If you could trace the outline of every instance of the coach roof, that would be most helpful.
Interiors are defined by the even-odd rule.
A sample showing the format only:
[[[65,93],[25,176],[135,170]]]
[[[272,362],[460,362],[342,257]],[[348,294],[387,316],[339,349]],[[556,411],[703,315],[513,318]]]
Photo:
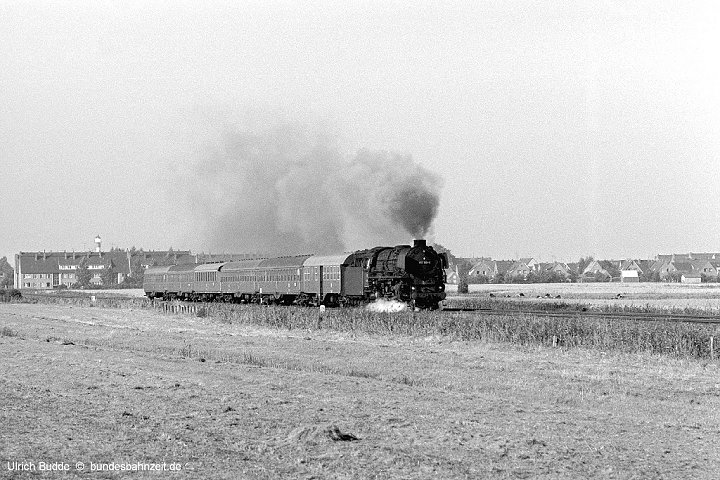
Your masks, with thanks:
[[[348,264],[348,258],[353,254],[349,253],[343,253],[341,254],[330,255],[322,256],[314,256],[310,257],[305,261],[304,266],[308,267],[311,266],[339,265]]]
[[[234,261],[226,263],[222,268],[222,272],[230,272],[239,270],[252,269],[257,268],[264,259],[251,259],[253,260],[248,260]]]
[[[169,271],[172,267],[170,266],[152,266],[154,267],[149,267],[145,270],[145,274],[152,274],[165,273]]]
[[[260,268],[278,268],[297,267],[301,267],[306,259],[310,257],[310,255],[303,255],[299,256],[294,256],[271,258],[263,260],[259,265]]]
[[[197,265],[194,269],[195,272],[203,272],[220,271],[223,266],[226,265],[226,262],[222,262],[220,263],[215,263],[203,264]]]
[[[170,266],[169,271],[175,272],[192,271],[197,266],[194,264],[182,264],[178,265]]]

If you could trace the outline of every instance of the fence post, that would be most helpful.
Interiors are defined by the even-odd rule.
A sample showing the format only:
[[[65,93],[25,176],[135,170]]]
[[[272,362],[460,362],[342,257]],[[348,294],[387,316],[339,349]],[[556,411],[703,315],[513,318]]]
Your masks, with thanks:
[[[714,337],[712,336],[710,336],[710,346],[709,344],[710,350],[710,360],[713,361],[714,359]]]
[[[554,349],[557,345],[557,336],[554,335],[553,337],[553,341],[552,345]]]

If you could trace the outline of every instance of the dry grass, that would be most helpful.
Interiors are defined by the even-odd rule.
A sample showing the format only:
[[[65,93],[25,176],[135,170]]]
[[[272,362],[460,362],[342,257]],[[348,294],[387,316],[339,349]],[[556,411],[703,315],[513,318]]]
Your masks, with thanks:
[[[598,306],[570,302],[564,298],[544,300],[514,297],[509,298],[469,295],[451,298],[451,305],[459,307],[484,308],[506,311],[507,315],[484,315],[480,312],[417,312],[407,311],[387,313],[370,311],[366,309],[329,309],[322,313],[317,309],[221,304],[198,304],[195,312],[198,317],[207,317],[224,324],[254,325],[276,329],[297,330],[317,330],[322,329],[353,334],[400,335],[415,337],[442,336],[453,340],[508,342],[524,345],[554,345],[564,348],[584,347],[604,351],[661,354],[679,358],[710,358],[710,338],[718,335],[717,326],[674,322],[607,319],[583,317],[581,308],[609,312],[668,313],[650,306],[645,307],[609,304]],[[89,307],[135,309],[159,305],[142,298],[96,297],[94,301],[87,295],[79,297],[71,293],[37,297],[43,303]],[[550,318],[522,312],[527,309],[550,311],[577,311],[579,316],[572,318]],[[592,287],[581,285],[585,289],[596,293],[607,291],[607,285],[593,283]],[[689,308],[675,308],[673,313],[709,313]],[[562,285],[556,288],[569,288],[575,285]],[[602,285],[601,289],[591,290],[597,285]],[[715,292],[707,287],[703,292]],[[644,285],[642,291],[650,291]]]
[[[316,309],[301,309],[280,307],[236,306],[209,304],[206,308],[206,315],[210,318],[226,324],[255,325],[277,329],[294,330],[312,330],[323,329],[354,334],[399,335],[422,338],[436,336],[446,337],[453,340],[507,342],[523,345],[555,345],[565,348],[583,347],[606,351],[660,354],[681,358],[706,358],[710,356],[709,344],[711,336],[717,335],[717,326],[676,322],[582,318],[549,318],[539,315],[510,311],[505,315],[484,315],[480,312],[457,313],[421,312],[376,313],[361,309],[346,309],[326,310],[323,315]]]
[[[606,353],[584,348],[562,349],[484,341],[461,341],[442,336],[423,337],[382,333],[378,334],[299,327],[306,319],[294,318],[295,329],[258,327],[255,323],[221,322],[213,316],[163,315],[148,309],[98,309],[75,305],[0,305],[0,324],[18,336],[0,336],[3,360],[0,364],[0,438],[3,460],[111,462],[134,461],[182,463],[183,470],[172,478],[389,478],[712,478],[720,467],[720,454],[715,446],[720,398],[716,364],[645,353]],[[335,441],[328,433],[335,426],[361,440],[351,442]],[[267,323],[277,322],[272,309],[266,309]],[[101,478],[121,478],[117,475],[92,475]]]

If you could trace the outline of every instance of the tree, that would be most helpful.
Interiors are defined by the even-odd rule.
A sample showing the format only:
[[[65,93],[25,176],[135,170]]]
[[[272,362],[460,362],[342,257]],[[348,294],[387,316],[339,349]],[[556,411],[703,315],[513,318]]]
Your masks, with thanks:
[[[578,263],[578,275],[582,276],[585,269],[588,265],[594,261],[594,258],[591,256],[589,256],[586,258],[581,257]]]
[[[87,257],[83,257],[80,261],[78,268],[76,272],[76,277],[77,281],[74,285],[75,287],[86,288],[90,287],[91,282],[92,274],[89,270],[88,265],[88,261]]]
[[[0,288],[12,288],[14,284],[14,269],[10,265],[7,260],[7,259],[4,255],[0,260]]]
[[[108,286],[117,284],[117,274],[112,263],[113,262],[109,262],[103,270],[101,276],[103,286]]]
[[[676,271],[672,272],[669,272],[669,274],[666,278],[668,281],[677,283],[681,282],[682,276],[682,272]]]
[[[141,288],[144,280],[144,268],[142,264],[142,255],[133,255],[131,258],[130,265],[131,271],[129,276],[123,281],[123,285],[128,287],[135,288]]]
[[[641,273],[639,276],[639,281],[644,282],[659,282],[661,281],[659,272],[655,271],[648,271]]]

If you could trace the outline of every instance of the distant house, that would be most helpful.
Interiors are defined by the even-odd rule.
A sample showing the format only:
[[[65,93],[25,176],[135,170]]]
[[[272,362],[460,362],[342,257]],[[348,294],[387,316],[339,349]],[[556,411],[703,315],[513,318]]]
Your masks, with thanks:
[[[644,272],[643,268],[640,265],[638,261],[629,259],[619,261],[618,270],[623,271],[629,271],[633,270],[643,274]]]
[[[102,285],[102,272],[112,268],[115,275],[115,281],[120,284],[130,272],[130,253],[125,251],[112,251],[108,252],[21,252],[15,256],[16,272],[15,284],[17,288],[46,289],[57,288],[62,285],[69,287],[78,281],[77,274],[81,264],[85,264],[91,274],[90,282],[95,285]]]
[[[538,271],[540,267],[541,264],[535,258],[529,257],[525,257],[527,258],[520,258],[519,262],[521,262],[525,264],[531,271]]]
[[[650,264],[650,272],[653,273],[660,273],[665,265],[665,264],[670,262],[670,260],[659,259]]]
[[[685,267],[682,262],[663,261],[658,270],[659,275],[661,280],[665,281],[669,279],[679,272],[681,275],[680,269]],[[686,273],[690,273],[691,267],[685,272]]]
[[[694,272],[707,277],[717,277],[718,273],[717,269],[710,260],[694,260],[692,263],[694,270]]]
[[[702,279],[700,274],[686,273],[688,274],[682,274],[681,277],[681,283],[693,283],[691,284],[701,283]]]
[[[455,269],[450,269],[452,268],[445,269],[446,279],[446,283],[449,284],[457,285],[459,283],[459,279],[460,279],[457,265],[456,264]]]
[[[531,269],[525,262],[521,261],[514,261],[506,271],[506,278],[517,279],[526,279],[530,273]]]
[[[482,259],[471,268],[468,274],[469,278],[476,278],[485,277],[491,280],[498,273],[496,263],[495,261],[488,259]]]
[[[540,264],[540,271],[545,272],[543,273],[552,274],[564,278],[565,280],[569,280],[572,274],[571,268],[567,264],[560,262],[554,262],[550,263],[546,263]]]
[[[202,263],[263,258],[258,254],[194,254],[189,251],[168,250],[164,251],[124,250],[114,249],[109,251],[69,252],[65,251],[21,252],[15,255],[15,288],[46,289],[58,288],[63,285],[68,287],[78,282],[78,274],[81,264],[85,264],[91,275],[90,281],[92,285],[99,286],[103,284],[104,273],[111,269],[113,273],[112,283],[121,283],[129,276],[133,275],[133,268],[145,268],[156,265],[170,265],[190,263]]]
[[[716,277],[720,277],[720,260],[714,261],[716,260],[712,260],[711,262],[710,260],[711,265],[715,268],[716,272]]]
[[[588,264],[582,273],[582,281],[591,281],[599,279],[606,280],[614,279],[619,280],[620,276],[620,269],[619,271],[620,261],[602,260],[594,260]]]
[[[609,277],[611,277],[611,275],[604,267],[599,260],[594,260],[588,264],[585,268],[582,273],[583,276],[595,276],[599,274]]]
[[[469,281],[485,278],[490,281],[495,280],[500,276],[507,280],[526,279],[530,272],[530,268],[523,262],[510,260],[497,260],[483,259],[474,265],[470,270],[468,275]]]
[[[696,273],[694,266],[691,261],[673,261],[668,264],[666,270],[668,271],[675,272],[681,274],[689,274]]]

